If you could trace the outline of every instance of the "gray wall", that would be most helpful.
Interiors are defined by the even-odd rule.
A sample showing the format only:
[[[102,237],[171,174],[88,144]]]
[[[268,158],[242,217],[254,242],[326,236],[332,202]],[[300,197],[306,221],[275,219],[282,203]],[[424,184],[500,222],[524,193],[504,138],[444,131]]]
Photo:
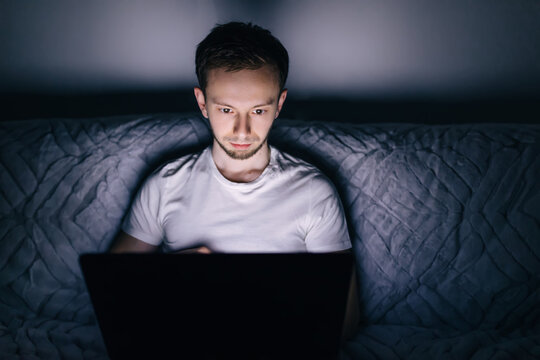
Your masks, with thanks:
[[[53,92],[102,92],[133,90],[163,90],[192,87],[196,81],[193,62],[195,46],[215,24],[233,20],[252,21],[270,29],[289,49],[291,60],[289,89],[298,95],[325,95],[375,97],[414,95],[435,96],[539,92],[540,84],[540,0],[409,0],[307,1],[187,0],[0,0],[0,91]]]

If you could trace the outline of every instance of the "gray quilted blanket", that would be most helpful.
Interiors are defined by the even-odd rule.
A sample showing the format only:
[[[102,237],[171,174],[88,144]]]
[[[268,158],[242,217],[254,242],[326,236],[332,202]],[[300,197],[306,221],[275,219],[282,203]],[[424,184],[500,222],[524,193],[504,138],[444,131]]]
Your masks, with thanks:
[[[355,337],[343,346],[343,359],[469,359],[540,358],[540,126],[503,124],[447,125],[314,123],[277,120],[270,139],[275,146],[306,159],[321,168],[335,182],[345,207],[358,268],[363,324]],[[160,114],[77,120],[37,120],[0,123],[0,357],[7,359],[82,359],[107,358],[77,261],[80,253],[107,250],[137,188],[152,169],[168,159],[206,147],[211,138],[207,122],[193,114]]]

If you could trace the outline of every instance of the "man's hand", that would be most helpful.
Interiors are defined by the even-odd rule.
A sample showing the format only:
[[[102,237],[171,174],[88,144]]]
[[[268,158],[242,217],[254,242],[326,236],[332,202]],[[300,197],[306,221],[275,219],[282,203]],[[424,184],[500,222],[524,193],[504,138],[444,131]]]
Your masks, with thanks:
[[[208,247],[204,246],[198,246],[200,247],[191,248],[182,250],[175,252],[175,254],[209,254],[213,252]]]

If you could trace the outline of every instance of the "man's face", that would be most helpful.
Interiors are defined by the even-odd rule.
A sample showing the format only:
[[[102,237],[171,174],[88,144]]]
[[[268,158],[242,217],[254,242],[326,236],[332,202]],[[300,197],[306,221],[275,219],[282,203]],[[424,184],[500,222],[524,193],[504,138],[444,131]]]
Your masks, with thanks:
[[[256,70],[243,70],[230,72],[220,68],[209,70],[207,78],[206,95],[199,88],[195,88],[195,95],[202,114],[209,119],[215,141],[230,158],[243,160],[251,157],[266,145],[269,131],[282,106],[287,94],[287,90],[280,92],[277,74],[271,66],[266,65]]]

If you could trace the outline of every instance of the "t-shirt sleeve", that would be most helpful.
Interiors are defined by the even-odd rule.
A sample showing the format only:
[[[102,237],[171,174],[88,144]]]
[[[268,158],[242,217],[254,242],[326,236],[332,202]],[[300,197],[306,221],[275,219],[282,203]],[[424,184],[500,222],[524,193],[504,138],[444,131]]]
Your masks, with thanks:
[[[163,239],[163,230],[160,217],[162,183],[159,173],[154,173],[147,179],[139,190],[125,219],[122,226],[122,230],[126,233],[140,240],[153,245],[159,245]]]
[[[305,240],[306,246],[308,252],[330,252],[343,250],[351,248],[351,244],[349,236],[343,208],[337,192],[332,183],[325,177],[321,174],[312,179],[310,187],[310,202],[308,220],[308,227]]]

